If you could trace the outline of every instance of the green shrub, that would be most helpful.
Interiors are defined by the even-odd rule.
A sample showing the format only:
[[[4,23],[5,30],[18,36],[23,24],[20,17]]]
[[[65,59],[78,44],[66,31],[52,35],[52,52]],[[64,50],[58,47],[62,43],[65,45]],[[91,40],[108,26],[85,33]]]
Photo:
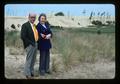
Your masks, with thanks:
[[[6,46],[9,46],[7,47],[12,46],[19,48],[23,47],[23,44],[21,39],[20,38],[20,32],[18,31],[5,31],[5,42]]]

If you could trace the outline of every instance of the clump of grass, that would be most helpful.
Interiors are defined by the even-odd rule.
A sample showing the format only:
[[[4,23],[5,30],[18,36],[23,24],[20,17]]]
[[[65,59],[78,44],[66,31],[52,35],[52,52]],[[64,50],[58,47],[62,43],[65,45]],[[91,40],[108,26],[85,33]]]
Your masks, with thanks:
[[[21,48],[10,47],[9,50],[10,48],[9,53],[11,55],[24,55],[25,53],[25,51]]]
[[[10,54],[12,55],[16,55],[21,54],[19,55],[24,54],[23,45],[22,41],[20,37],[20,32],[15,30],[13,31],[5,31],[5,46],[10,48]]]
[[[13,47],[18,48],[24,47],[23,46],[23,44],[21,39],[20,38],[20,32],[15,30],[13,31],[5,31],[5,42],[6,46],[11,47],[15,46]]]
[[[64,71],[64,67],[65,67],[60,55],[58,53],[56,56],[52,56],[51,61],[51,67],[52,71],[57,72],[63,72]]]

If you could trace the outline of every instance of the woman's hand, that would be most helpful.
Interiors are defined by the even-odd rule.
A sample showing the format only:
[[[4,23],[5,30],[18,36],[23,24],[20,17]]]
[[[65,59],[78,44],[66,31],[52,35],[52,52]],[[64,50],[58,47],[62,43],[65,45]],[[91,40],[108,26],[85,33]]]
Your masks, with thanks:
[[[41,33],[41,37],[44,38],[46,38],[46,35]]]
[[[47,36],[46,34],[46,39],[50,39],[51,35],[52,34],[48,34]]]

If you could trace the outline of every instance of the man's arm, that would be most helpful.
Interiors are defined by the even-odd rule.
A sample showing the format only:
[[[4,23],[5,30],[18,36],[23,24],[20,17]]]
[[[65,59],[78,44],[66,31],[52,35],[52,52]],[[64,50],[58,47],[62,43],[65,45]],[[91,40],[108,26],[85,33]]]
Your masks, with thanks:
[[[24,23],[23,25],[22,25],[21,34],[21,39],[26,43],[30,44],[34,46],[34,43],[31,41],[26,37],[27,35],[26,36],[27,32],[26,33],[27,29]]]
[[[24,40],[25,40],[26,36],[26,34],[25,25],[23,23],[21,30],[21,39]]]

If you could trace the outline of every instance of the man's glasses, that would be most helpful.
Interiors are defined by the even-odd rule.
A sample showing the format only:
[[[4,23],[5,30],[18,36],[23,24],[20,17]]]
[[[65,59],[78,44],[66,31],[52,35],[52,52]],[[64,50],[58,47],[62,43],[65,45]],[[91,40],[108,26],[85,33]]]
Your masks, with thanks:
[[[37,18],[35,17],[29,17],[32,18]]]

